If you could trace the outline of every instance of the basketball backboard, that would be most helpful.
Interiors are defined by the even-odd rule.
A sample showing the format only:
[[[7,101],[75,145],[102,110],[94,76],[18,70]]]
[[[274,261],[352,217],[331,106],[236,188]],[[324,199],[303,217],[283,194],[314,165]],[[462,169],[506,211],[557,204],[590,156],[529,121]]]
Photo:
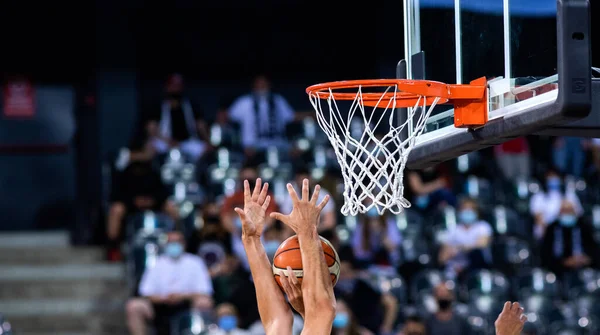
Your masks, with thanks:
[[[596,137],[600,137],[600,82],[592,80],[590,29],[590,5],[587,0],[404,0],[404,60],[398,64],[398,77],[412,79],[423,79],[462,84],[484,76],[489,81],[489,123],[478,129],[454,128],[452,106],[437,106],[427,123],[426,130],[417,140],[408,160],[408,167],[421,168],[524,135],[539,133]]]

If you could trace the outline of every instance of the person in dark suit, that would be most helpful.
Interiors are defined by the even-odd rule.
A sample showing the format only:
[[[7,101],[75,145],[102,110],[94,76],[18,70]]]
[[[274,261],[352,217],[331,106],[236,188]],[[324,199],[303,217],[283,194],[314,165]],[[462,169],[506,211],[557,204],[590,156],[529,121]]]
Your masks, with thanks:
[[[548,226],[543,239],[542,248],[542,264],[557,275],[561,275],[582,268],[592,266],[597,266],[598,252],[598,245],[594,238],[593,228],[580,217],[576,216],[576,210],[574,204],[568,200],[563,200],[561,204],[560,212],[557,220]]]

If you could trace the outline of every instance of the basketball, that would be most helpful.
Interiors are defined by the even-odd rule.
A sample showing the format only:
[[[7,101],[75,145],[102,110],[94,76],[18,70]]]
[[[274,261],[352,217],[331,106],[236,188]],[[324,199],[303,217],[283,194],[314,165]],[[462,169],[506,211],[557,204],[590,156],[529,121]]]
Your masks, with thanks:
[[[280,276],[285,276],[285,272],[288,266],[290,266],[294,272],[300,283],[302,282],[303,270],[301,254],[298,238],[295,234],[281,243],[274,256],[272,269],[276,281],[281,288]],[[340,271],[340,262],[338,254],[330,242],[326,239],[320,236],[323,252],[327,266],[328,266],[333,286],[337,283]]]

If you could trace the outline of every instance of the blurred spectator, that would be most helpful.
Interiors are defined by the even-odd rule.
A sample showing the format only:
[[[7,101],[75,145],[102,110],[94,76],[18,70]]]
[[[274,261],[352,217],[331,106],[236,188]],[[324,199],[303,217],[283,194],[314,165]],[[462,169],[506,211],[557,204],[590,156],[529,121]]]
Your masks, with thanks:
[[[391,334],[397,317],[398,305],[397,299],[391,294],[378,291],[366,281],[354,264],[356,261],[351,252],[346,252],[340,251],[341,267],[339,280],[335,288],[336,296],[339,300],[344,300],[356,318],[358,324],[375,334]]]
[[[242,141],[246,154],[250,156],[254,154],[256,150],[262,150],[270,146],[275,146],[284,149],[288,148],[289,144],[285,137],[286,126],[295,119],[294,110],[282,96],[271,92],[271,84],[266,76],[260,75],[254,79],[252,93],[240,97],[230,106],[229,115],[231,120],[239,123],[241,127]]]
[[[596,138],[591,140],[591,148],[594,166],[596,172],[600,174],[600,138]]]
[[[352,312],[349,307],[343,299],[338,299],[336,302],[336,315],[333,321],[332,335],[373,335],[372,332],[360,326],[356,318]]]
[[[232,251],[242,262],[245,268],[249,270],[245,251],[241,241],[241,222],[234,210],[235,207],[243,208],[244,202],[244,194],[243,183],[246,179],[250,184],[250,189],[254,190],[254,184],[258,176],[258,173],[254,165],[247,163],[240,172],[239,179],[236,192],[225,199],[221,209],[220,216],[222,225],[231,235],[231,241]],[[277,204],[270,190],[271,201],[266,213],[266,218],[265,229],[273,224],[274,220],[269,215],[270,213],[278,210]]]
[[[238,328],[238,317],[236,308],[232,304],[226,303],[222,303],[216,307],[216,313],[218,329],[210,331],[207,335],[248,335],[251,333],[249,331]]]
[[[421,317],[414,315],[415,316],[410,316],[406,318],[404,325],[401,332],[397,335],[426,335],[426,330],[425,325]]]
[[[265,251],[270,261],[272,261],[277,250],[279,246],[283,241],[282,235],[281,226],[276,224],[274,224],[264,229],[263,236],[264,243],[263,241]]]
[[[437,301],[438,309],[434,314],[427,319],[426,324],[426,334],[431,335],[457,335],[468,334],[470,330],[468,323],[458,315],[454,313],[452,306],[455,299],[454,294],[448,288],[445,283],[441,283],[434,288],[434,296]]]
[[[212,285],[208,270],[201,258],[184,252],[185,248],[184,238],[182,233],[174,231],[169,233],[165,253],[158,258],[154,267],[148,269],[144,272],[139,289],[141,297],[131,298],[127,303],[126,308],[128,328],[131,334],[138,335],[146,334],[146,322],[153,319],[158,330],[168,329],[170,317],[181,311],[191,308],[203,311],[208,310],[212,307]]]
[[[458,224],[454,229],[447,231],[443,239],[438,258],[440,263],[446,267],[447,274],[453,278],[466,270],[470,270],[487,267],[491,262],[491,253],[490,248],[493,232],[491,225],[487,222],[479,219],[479,214],[477,204],[474,199],[463,199],[460,203],[458,214]]]
[[[132,146],[129,150],[126,161],[122,162],[125,167],[123,171],[115,174],[110,205],[107,220],[107,235],[111,249],[109,257],[114,260],[119,260],[118,250],[119,244],[124,235],[123,222],[128,216],[150,210],[158,212],[163,211],[175,220],[179,217],[176,205],[168,199],[168,192],[161,178],[160,174],[153,166],[152,157],[152,150],[145,146]]]
[[[582,206],[578,197],[573,191],[565,191],[562,178],[557,170],[552,168],[547,170],[545,175],[545,179],[542,183],[542,190],[531,197],[530,202],[530,212],[534,219],[534,236],[538,241],[543,237],[546,227],[551,223],[557,220],[563,199],[569,200],[574,206],[576,215],[580,216],[583,212]]]
[[[400,232],[393,217],[386,215],[380,215],[374,206],[362,217],[353,233],[352,241],[352,245],[355,257],[361,263],[367,265],[375,264],[380,265],[395,266],[399,265],[399,247],[402,241]]]
[[[499,168],[505,179],[511,181],[515,181],[520,178],[526,178],[530,177],[530,161],[531,159],[529,146],[526,137],[520,137],[504,143],[495,147],[494,150],[496,161],[499,166]]]
[[[159,109],[155,105],[152,109],[146,124],[146,130],[152,141],[153,146],[157,152],[162,154],[167,152],[172,148],[178,148],[194,162],[207,150],[208,131],[202,110],[197,106],[193,106],[192,102],[184,94],[184,82],[181,74],[172,74],[168,79],[165,86],[165,95]]]
[[[594,238],[593,228],[578,217],[575,207],[569,200],[563,200],[560,206],[560,211],[557,220],[549,225],[544,236],[542,247],[542,263],[544,266],[558,275],[585,267],[590,266],[596,266],[598,261],[599,253],[598,245]]]
[[[553,150],[553,162],[560,172],[569,175],[577,177],[581,177],[584,168],[585,156],[582,139],[577,137],[559,137],[555,139]]]
[[[407,198],[419,209],[423,211],[427,211],[435,209],[441,206],[449,205],[455,208],[457,201],[455,196],[451,191],[449,183],[450,178],[444,169],[444,165],[439,165],[435,167],[430,167],[420,171],[409,170],[407,174],[408,179]]]
[[[320,203],[327,195],[331,195],[328,202],[321,212],[319,228],[320,231],[334,228],[336,225],[336,206],[332,196],[327,190],[322,187],[321,188],[317,202]],[[310,171],[308,167],[304,165],[298,165],[295,169],[294,181],[291,183],[295,191],[300,195],[303,180],[308,178],[310,185],[314,185],[315,183],[312,179]],[[286,214],[291,212],[293,205],[290,197],[285,197],[280,205],[282,213]],[[285,225],[284,230],[289,229]],[[284,233],[284,235],[290,235],[285,233]]]

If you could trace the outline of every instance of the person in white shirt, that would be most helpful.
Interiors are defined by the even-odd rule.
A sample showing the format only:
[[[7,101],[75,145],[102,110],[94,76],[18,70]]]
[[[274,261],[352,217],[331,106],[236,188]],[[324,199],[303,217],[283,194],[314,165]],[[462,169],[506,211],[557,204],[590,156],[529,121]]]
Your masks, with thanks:
[[[156,318],[159,310],[167,310],[187,306],[202,311],[209,310],[212,306],[212,297],[213,289],[209,272],[203,260],[196,255],[185,253],[184,236],[179,232],[169,232],[165,254],[160,256],[153,267],[146,269],[142,277],[139,288],[140,297],[131,298],[126,305],[127,322],[130,333],[134,335],[141,335],[146,334],[146,323]]]
[[[551,169],[546,170],[545,178],[541,191],[533,195],[530,200],[530,212],[534,219],[534,236],[539,242],[543,237],[546,229],[548,225],[557,220],[560,213],[561,204],[565,199],[572,203],[575,210],[575,214],[579,217],[583,214],[583,209],[580,201],[577,195],[572,191],[568,190],[564,190],[562,178],[556,169]]]
[[[458,220],[459,224],[453,229],[446,232],[438,257],[439,262],[445,266],[447,274],[452,277],[459,275],[467,269],[472,269],[483,268],[487,266],[491,263],[491,253],[490,248],[493,232],[491,225],[487,222],[479,218],[477,203],[472,199],[464,199],[460,202],[458,214]]]
[[[259,151],[271,146],[275,146],[281,148],[288,148],[289,144],[285,137],[286,126],[295,119],[295,114],[293,109],[282,96],[271,92],[271,86],[269,80],[263,75],[259,75],[254,80],[252,93],[239,97],[232,105],[229,110],[229,116],[231,120],[239,123],[241,127],[242,144],[247,155],[252,156],[254,152]]]
[[[321,202],[327,196],[329,196],[329,201],[323,209],[320,218],[320,223],[318,227],[320,231],[334,228],[336,224],[336,206],[333,198],[327,190],[323,188],[321,188],[318,201]],[[296,166],[295,173],[295,181],[291,184],[296,192],[300,192],[303,179],[308,179],[310,183],[314,183],[311,177],[309,169],[305,166]],[[292,201],[290,197],[286,197],[280,201],[280,209],[282,213],[288,213],[292,211],[293,207]],[[286,230],[290,230],[284,226],[284,231],[283,236],[292,236],[291,232]]]

